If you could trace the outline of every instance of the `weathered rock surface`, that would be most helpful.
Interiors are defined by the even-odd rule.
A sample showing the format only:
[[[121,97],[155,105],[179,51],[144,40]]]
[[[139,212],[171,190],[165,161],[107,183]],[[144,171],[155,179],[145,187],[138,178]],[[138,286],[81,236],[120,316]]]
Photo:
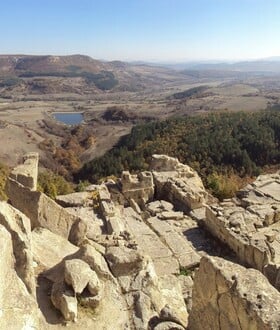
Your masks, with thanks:
[[[124,247],[111,247],[107,249],[106,254],[106,259],[114,276],[117,277],[125,275],[129,275],[135,273],[139,271],[143,268],[144,257],[140,253],[135,250],[127,248],[123,246]]]
[[[56,203],[43,193],[36,191],[37,187],[38,165],[38,153],[29,153],[24,158],[25,160],[23,164],[15,168],[11,173],[7,181],[6,188],[6,192],[10,202],[14,207],[26,215],[31,220],[31,228],[39,227],[43,227],[48,229],[55,233],[68,238],[72,226],[78,219],[78,218]]]
[[[37,264],[41,266],[43,270],[49,269],[53,267],[57,264],[63,259],[67,256],[73,254],[79,250],[79,248],[71,243],[63,237],[53,233],[47,229],[39,227],[35,229],[31,232],[32,240],[32,247],[33,257]]]
[[[166,322],[162,322],[158,324],[154,327],[154,330],[182,330],[186,329],[182,326],[178,324],[173,322],[168,321]]]
[[[237,255],[241,262],[259,270],[265,274],[276,288],[280,289],[280,221],[280,203],[278,200],[280,192],[280,174],[269,175],[261,176],[252,184],[246,187],[237,194],[240,199],[235,199],[230,203],[228,202],[206,207],[206,215],[203,222],[205,226],[211,233],[229,246]]]
[[[39,310],[34,296],[29,293],[25,284],[15,269],[16,260],[14,256],[13,237],[3,225],[0,225],[0,243],[1,247],[0,270],[0,329],[12,329],[16,330],[29,329],[41,329],[41,319]]]
[[[7,191],[11,205],[0,203],[0,241],[2,249],[0,264],[0,327],[15,329],[61,329],[66,320],[68,329],[165,330],[180,329],[279,329],[279,293],[276,288],[280,289],[280,174],[261,176],[253,183],[240,191],[236,198],[219,203],[206,192],[196,172],[186,165],[179,163],[177,159],[161,155],[153,155],[151,171],[133,175],[125,171],[120,180],[90,186],[85,192],[59,196],[56,202],[36,190],[38,155],[31,154],[26,157],[25,162],[13,171],[7,183]],[[257,269],[252,270],[210,255],[221,255],[231,259],[233,255],[230,249],[236,253],[234,260]],[[34,292],[36,280],[36,302]],[[221,245],[220,240],[230,247]],[[207,233],[209,230],[217,239]],[[193,271],[200,265],[199,271]]]
[[[187,212],[193,209],[201,207],[207,201],[207,193],[200,178],[196,172],[188,166],[180,163],[177,159],[162,155],[153,155],[151,165],[151,169],[153,172],[154,181],[158,199],[164,199],[170,202],[177,207],[177,208]]]
[[[51,294],[51,300],[54,306],[59,310],[60,310],[63,316],[66,321],[76,321],[77,319],[78,310],[77,305],[78,304],[75,295],[74,297],[74,293],[71,289],[67,288],[64,282],[57,282],[53,284]]]
[[[142,172],[137,175],[132,175],[127,171],[123,171],[121,180],[122,188],[122,192],[127,200],[133,199],[138,204],[142,205],[148,201],[152,200],[154,195],[154,186],[152,173],[147,171],[146,172]]]
[[[148,226],[145,223],[139,215],[131,208],[124,209],[125,216],[124,220],[129,231],[133,236],[141,252],[148,255],[152,258],[156,271],[158,275],[167,274],[174,274],[179,273],[179,264],[177,260],[173,258],[172,253],[169,248],[165,245],[154,231]]]
[[[16,261],[15,265],[15,269],[18,275],[26,286],[27,290],[31,293],[35,294],[35,282],[33,266],[33,260],[31,248],[31,233],[30,222],[28,218],[23,214],[5,202],[0,202],[0,224],[4,226],[11,235],[12,236],[13,252]]]
[[[23,157],[23,164],[18,165],[16,168],[14,168],[10,174],[10,177],[14,180],[33,191],[37,189],[38,167],[39,156],[38,153],[29,153]]]
[[[68,194],[66,195],[62,195],[56,196],[55,201],[60,205],[63,207],[82,207],[93,206],[93,201],[92,194],[89,192],[77,192],[75,193]]]
[[[94,291],[94,295],[98,294],[98,288],[101,285],[98,283],[98,279],[95,272],[91,270],[88,264],[83,261],[79,259],[72,259],[70,260],[66,260],[64,266],[64,279],[67,284],[73,288],[75,294],[81,294],[88,285],[90,281],[92,282],[90,286],[92,290],[90,291]],[[93,280],[91,281],[91,277]],[[94,284],[95,281],[95,286]]]
[[[280,293],[270,285],[268,281],[260,272],[253,269],[247,269],[220,258],[208,257],[204,257],[201,261],[199,270],[195,275],[193,294],[193,306],[189,318],[189,329],[218,329],[222,330],[227,329],[257,329],[261,330],[268,329],[279,329],[280,325]]]

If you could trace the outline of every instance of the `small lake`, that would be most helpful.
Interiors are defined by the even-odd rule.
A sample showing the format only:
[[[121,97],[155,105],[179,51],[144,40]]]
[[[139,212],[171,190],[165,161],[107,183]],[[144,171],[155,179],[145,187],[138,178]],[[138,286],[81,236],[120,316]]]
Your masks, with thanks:
[[[61,122],[67,125],[76,125],[80,124],[83,120],[84,118],[82,113],[78,113],[56,112],[52,113],[52,114],[56,120]]]

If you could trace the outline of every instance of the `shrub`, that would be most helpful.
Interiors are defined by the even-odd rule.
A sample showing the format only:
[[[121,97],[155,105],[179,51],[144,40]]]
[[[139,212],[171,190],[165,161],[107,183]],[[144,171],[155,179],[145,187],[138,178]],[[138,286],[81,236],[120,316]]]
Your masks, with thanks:
[[[45,171],[39,173],[38,178],[38,190],[45,193],[45,194],[54,199],[57,195],[60,195],[72,193],[74,190],[72,184],[71,184],[65,180],[62,176],[53,173],[53,172],[45,170]]]
[[[5,187],[6,183],[9,173],[9,168],[5,165],[0,163],[0,200],[7,200],[7,197],[5,191]]]

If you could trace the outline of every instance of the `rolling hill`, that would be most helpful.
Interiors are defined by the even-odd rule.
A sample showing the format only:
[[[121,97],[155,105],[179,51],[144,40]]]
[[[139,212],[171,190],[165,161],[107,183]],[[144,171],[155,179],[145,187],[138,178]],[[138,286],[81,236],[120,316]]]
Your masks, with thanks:
[[[85,94],[93,92],[113,90],[116,91],[140,91],[150,87],[159,85],[163,83],[180,79],[191,81],[197,79],[187,75],[168,68],[155,66],[131,64],[119,61],[113,61],[109,62],[97,60],[85,55],[53,56],[51,55],[38,56],[30,55],[0,55],[0,88],[8,88],[9,92],[33,94],[63,93],[68,92],[72,93]]]

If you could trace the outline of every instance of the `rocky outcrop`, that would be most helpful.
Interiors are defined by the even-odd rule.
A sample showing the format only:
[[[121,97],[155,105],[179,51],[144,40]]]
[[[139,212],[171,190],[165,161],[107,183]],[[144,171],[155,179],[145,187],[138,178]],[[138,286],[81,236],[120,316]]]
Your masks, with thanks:
[[[269,329],[279,329],[280,325],[280,293],[270,285],[267,279],[259,272],[253,269],[247,269],[220,258],[208,257],[204,257],[201,261],[199,270],[195,275],[193,293],[193,306],[189,318],[189,324],[188,328],[191,330],[204,329],[215,329],[219,330],[232,329],[256,329],[260,330]]]
[[[27,267],[30,267],[30,263],[28,259],[28,251],[24,245],[24,239],[21,240],[18,238],[14,240],[15,234],[11,231],[10,233],[1,223],[0,228],[1,257],[0,259],[0,324],[2,329],[12,329],[16,330],[29,329],[41,329],[41,316],[34,295],[29,293],[28,290],[33,289],[34,284],[31,277],[32,270],[28,268],[29,274],[25,272],[23,268],[26,261]],[[23,248],[22,254],[20,254],[21,245]],[[19,230],[19,236],[24,234]],[[2,213],[3,215],[3,204],[1,204]],[[15,246],[18,242],[19,246]]]
[[[25,187],[26,187],[33,191],[36,191],[37,187],[38,171],[38,165],[39,157],[38,153],[29,153],[23,157],[23,164],[21,164],[16,167],[12,170],[10,174],[10,178],[18,182]]]
[[[70,259],[64,261],[63,266],[55,281],[52,286],[51,297],[52,302],[55,307],[60,310],[63,316],[66,321],[77,321],[78,313],[78,302],[77,298],[78,296],[82,305],[89,305],[86,307],[96,308],[102,298],[101,288],[101,284],[95,272],[90,267],[88,264],[80,259]]]
[[[5,202],[0,202],[0,224],[5,227],[10,234],[12,238],[13,252],[15,259],[15,270],[23,282],[26,286],[27,290],[31,293],[35,294],[35,281],[33,267],[33,258],[31,248],[31,233],[30,222],[28,218],[23,214],[9,205]]]
[[[12,205],[26,215],[30,220],[32,229],[38,227],[43,227],[48,229],[51,231],[67,238],[73,225],[79,218],[69,212],[43,193],[31,190],[9,177],[6,190],[8,198]]]
[[[151,329],[163,319],[163,314],[162,310],[168,305],[173,315],[173,319],[176,319],[177,325],[186,326],[188,314],[184,302],[181,287],[175,275],[158,276],[151,258],[143,255],[140,251],[123,247],[114,247],[107,249],[106,258],[114,275],[117,279],[125,296],[128,307],[131,311],[132,325],[132,329]]]
[[[242,263],[257,269],[266,275],[272,284],[280,290],[280,205],[280,174],[260,176],[254,183],[247,186],[237,194],[238,198],[217,205],[207,206],[206,211],[205,218],[203,222],[207,230],[226,244],[235,252]]]
[[[147,171],[146,172],[142,172],[137,175],[132,175],[127,171],[123,171],[121,179],[122,188],[122,192],[124,196],[127,200],[133,200],[138,204],[142,206],[147,202],[152,200],[154,195],[154,186],[152,173]]]
[[[153,155],[151,165],[151,169],[153,174],[157,199],[163,199],[169,201],[179,209],[187,212],[193,209],[201,207],[207,200],[207,193],[200,178],[196,172],[188,166],[180,163],[177,159],[162,155]]]
[[[110,236],[111,235],[113,234],[118,235],[125,230],[123,222],[121,218],[121,207],[116,206],[112,200],[111,197],[110,193],[105,185],[101,185],[101,186],[98,190],[98,194],[99,208],[101,215],[105,223],[107,232]]]
[[[262,176],[254,183],[241,190],[236,198],[218,203],[206,192],[196,172],[176,159],[161,155],[153,155],[151,171],[133,175],[125,171],[121,179],[90,186],[83,192],[60,196],[54,201],[36,189],[38,156],[31,154],[25,158],[24,164],[17,167],[12,173],[7,184],[8,199],[13,206],[0,202],[0,239],[2,250],[0,265],[0,327],[15,329],[60,329],[66,322],[69,329],[163,330],[180,329],[275,329],[279,329],[279,293],[276,288],[280,289],[280,215],[279,174]],[[234,261],[256,268],[248,269],[220,258],[209,257],[209,254],[233,258],[232,250],[236,253]],[[213,236],[207,235],[208,230]]]
[[[24,163],[13,170],[7,181],[6,188],[7,195],[11,204],[27,216],[31,222],[31,228],[42,227],[46,228],[53,232],[65,237],[68,238],[71,228],[75,222],[80,219],[56,203],[50,198],[44,194],[35,190],[37,189],[38,159],[38,154],[34,153],[29,153],[23,158],[25,159]]]
[[[52,290],[51,299],[52,303],[62,314],[66,321],[82,322],[85,311],[89,316],[94,315],[94,319],[91,320],[89,328],[99,327],[104,328],[125,329],[129,318],[126,309],[126,303],[118,283],[110,271],[104,257],[94,248],[90,245],[85,245],[76,252],[67,256],[58,264],[42,273],[41,275],[52,282]]]

